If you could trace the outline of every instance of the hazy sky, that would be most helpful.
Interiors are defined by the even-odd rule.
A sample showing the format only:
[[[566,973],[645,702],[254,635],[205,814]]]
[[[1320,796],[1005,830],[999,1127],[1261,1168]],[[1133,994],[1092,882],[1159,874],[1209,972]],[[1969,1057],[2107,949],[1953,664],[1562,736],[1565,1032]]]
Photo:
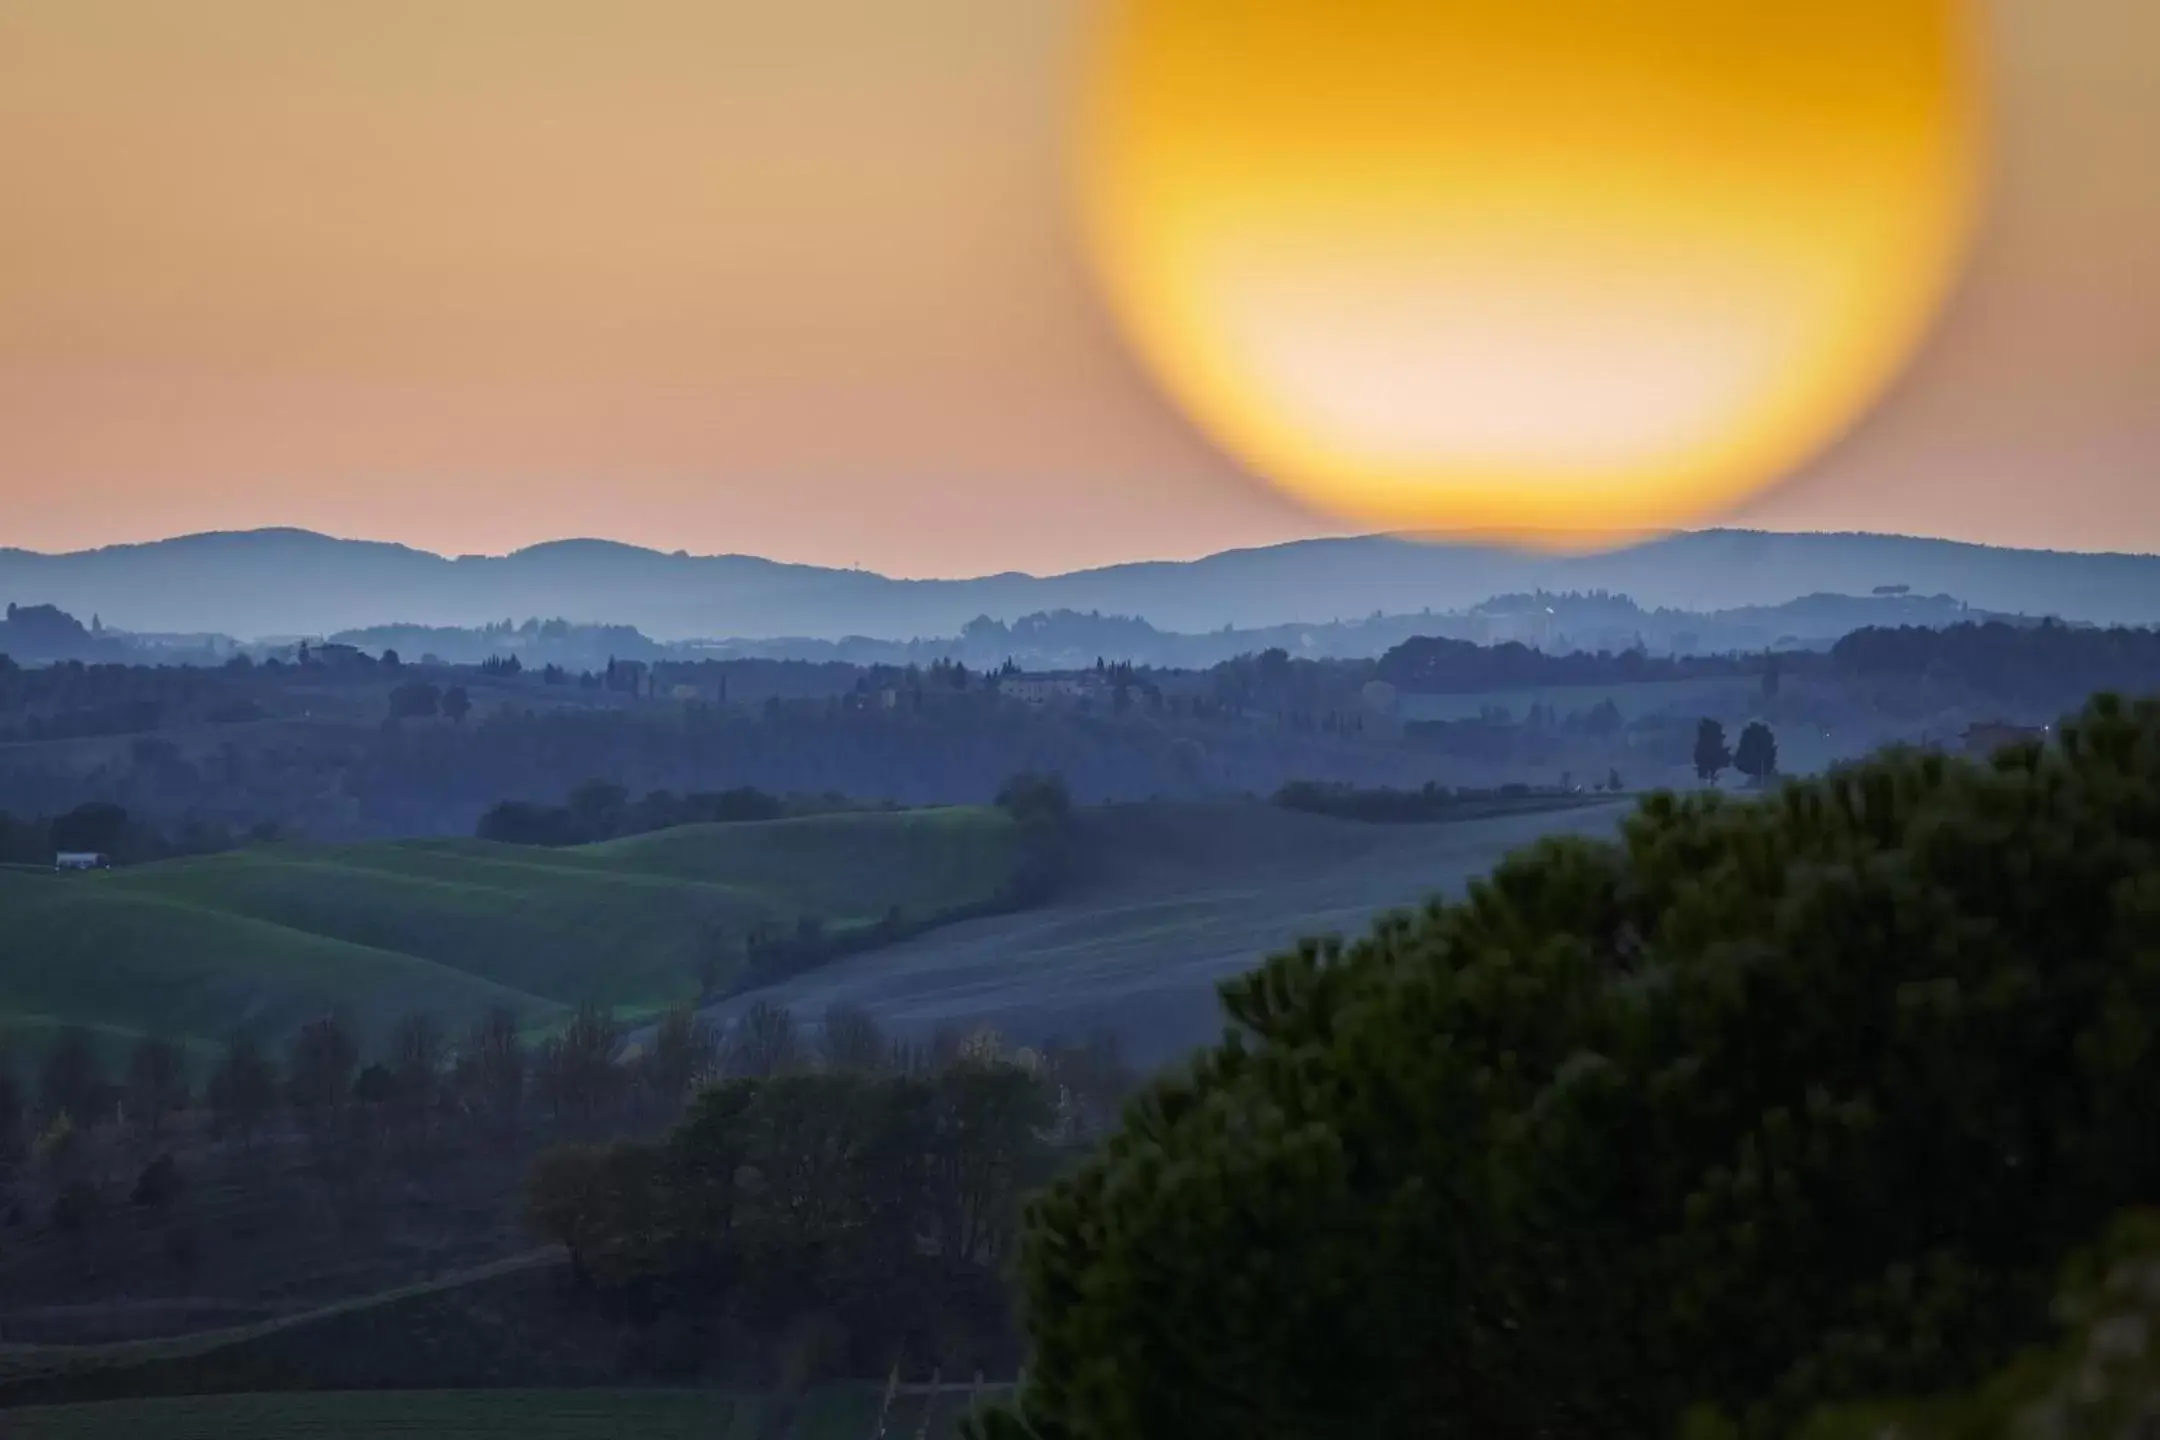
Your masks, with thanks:
[[[0,543],[59,549],[203,529],[286,524],[467,552],[587,533],[690,551],[747,551],[912,574],[1061,569],[1125,558],[1186,555],[1343,528],[1301,513],[1200,442],[1127,362],[1075,257],[1062,158],[1080,0],[190,0],[8,0],[0,6]],[[1998,171],[1990,224],[1957,303],[1909,379],[1847,443],[1742,517],[1786,528],[1886,529],[2071,548],[2160,549],[2160,6],[2150,0],[1995,0]]]

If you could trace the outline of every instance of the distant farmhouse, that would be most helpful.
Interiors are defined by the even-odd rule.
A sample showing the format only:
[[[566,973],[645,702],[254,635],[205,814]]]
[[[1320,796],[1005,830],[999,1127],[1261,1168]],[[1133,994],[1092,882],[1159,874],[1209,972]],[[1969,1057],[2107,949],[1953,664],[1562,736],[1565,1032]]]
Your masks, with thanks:
[[[110,868],[109,856],[96,852],[58,852],[55,857],[55,871],[90,871]]]

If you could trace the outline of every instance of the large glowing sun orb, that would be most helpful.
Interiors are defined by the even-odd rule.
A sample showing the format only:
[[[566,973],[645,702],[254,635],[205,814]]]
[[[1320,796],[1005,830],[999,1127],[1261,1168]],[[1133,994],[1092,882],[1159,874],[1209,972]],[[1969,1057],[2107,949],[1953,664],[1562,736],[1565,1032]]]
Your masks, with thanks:
[[[1982,130],[1978,21],[1968,0],[1105,0],[1088,67],[1076,165],[1088,250],[1112,309],[1146,366],[1203,431],[1261,475],[1326,512],[1404,530],[1492,531],[1561,543],[1667,527],[1708,516],[1782,477],[1851,426],[1910,358],[1954,281],[1976,203]]]

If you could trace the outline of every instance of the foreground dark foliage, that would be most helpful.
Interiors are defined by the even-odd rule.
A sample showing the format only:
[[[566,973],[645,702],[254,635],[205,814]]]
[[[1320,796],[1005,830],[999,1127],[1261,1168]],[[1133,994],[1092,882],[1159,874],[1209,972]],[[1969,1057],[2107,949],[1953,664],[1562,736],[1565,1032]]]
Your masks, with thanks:
[[[2122,1210],[2160,1197],[2160,706],[2095,701],[2055,749],[2013,749],[1986,766],[1895,754],[1753,804],[1653,796],[1615,844],[1555,840],[1508,861],[1461,902],[1386,921],[1353,945],[1307,943],[1224,989],[1237,1031],[1130,1107],[1122,1134],[1031,1207],[1023,1248],[1024,1305],[1035,1351],[1018,1408],[983,1427],[997,1437],[1598,1436],[1670,1437],[1693,1406],[1723,1412],[1737,1434],[1781,1434],[1821,1403],[1966,1385],[2048,1332],[2047,1301],[2064,1261]]]

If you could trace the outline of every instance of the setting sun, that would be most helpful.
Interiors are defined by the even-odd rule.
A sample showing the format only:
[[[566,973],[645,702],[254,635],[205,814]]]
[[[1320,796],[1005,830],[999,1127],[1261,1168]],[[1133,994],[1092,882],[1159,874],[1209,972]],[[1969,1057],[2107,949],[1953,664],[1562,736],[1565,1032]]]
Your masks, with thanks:
[[[1260,475],[1328,513],[1402,529],[1494,531],[1561,544],[1705,518],[1781,478],[1851,426],[1911,357],[1955,279],[1975,208],[1981,123],[1978,21],[1962,0],[1217,0],[1116,0],[1090,54],[1077,169],[1088,245],[1112,309],[1148,368],[1204,431]]]

